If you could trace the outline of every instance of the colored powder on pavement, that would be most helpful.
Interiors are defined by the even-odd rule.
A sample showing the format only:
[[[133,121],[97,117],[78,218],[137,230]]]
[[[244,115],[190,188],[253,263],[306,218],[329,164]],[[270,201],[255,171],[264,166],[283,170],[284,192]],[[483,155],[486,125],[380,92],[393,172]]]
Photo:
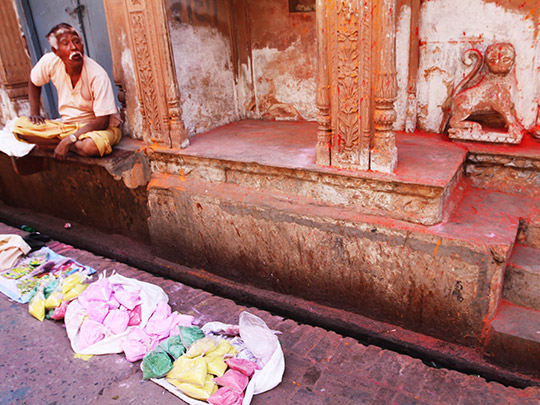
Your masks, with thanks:
[[[95,355],[88,355],[76,353],[74,355],[75,360],[76,359],[80,359],[85,361],[89,361]]]

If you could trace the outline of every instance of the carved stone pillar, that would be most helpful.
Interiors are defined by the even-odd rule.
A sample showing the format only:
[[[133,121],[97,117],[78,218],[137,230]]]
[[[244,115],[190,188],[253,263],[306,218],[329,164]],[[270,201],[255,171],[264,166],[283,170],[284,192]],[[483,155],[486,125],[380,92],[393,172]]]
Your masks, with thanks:
[[[331,0],[326,3],[327,11],[327,59],[330,75],[330,94],[332,139],[331,144],[331,166],[364,170],[369,170],[369,143],[365,145],[361,130],[364,119],[368,118],[361,115],[362,86],[360,85],[364,63],[369,63],[370,55],[366,58],[363,54],[364,49],[361,45],[360,34],[361,19],[360,6],[360,0]]]
[[[317,150],[317,164],[325,164],[324,141],[330,128],[330,162],[331,166],[361,170],[394,171],[397,154],[392,126],[396,116],[393,104],[397,94],[395,63],[395,0],[321,0],[317,2],[319,51],[319,71],[317,100],[319,111],[319,128]]]
[[[371,155],[371,169],[376,171],[393,172],[397,164],[397,149],[395,143],[395,136],[392,129],[396,118],[396,112],[394,108],[394,102],[397,96],[396,66],[395,59],[395,0],[374,0],[374,10],[378,22],[375,26],[376,47],[373,76],[374,82],[374,112],[373,116],[374,126]]]
[[[0,82],[4,87],[12,103],[17,115],[18,102],[22,99],[27,99],[27,88],[31,65],[30,59],[26,51],[26,44],[23,38],[18,16],[16,12],[14,2],[9,1],[5,1],[0,3],[0,44]]]
[[[318,129],[316,151],[316,164],[330,166],[330,144],[331,140],[330,115],[330,93],[327,60],[326,30],[326,7],[325,9],[326,0],[317,0],[316,8],[317,12],[318,51],[318,63],[317,106],[319,111],[317,115]]]
[[[181,116],[180,96],[176,78],[167,20],[163,0],[104,0],[110,31],[125,33],[132,57],[138,100],[142,117],[143,138],[147,144],[156,143],[169,147],[186,147],[189,143],[186,131]],[[113,59],[116,66],[122,66],[122,53],[112,48]],[[115,67],[115,81],[122,81],[127,79],[117,80],[123,76]],[[111,48],[122,46],[119,41],[111,40]],[[113,25],[121,23],[121,29]],[[119,83],[123,89],[127,87]]]

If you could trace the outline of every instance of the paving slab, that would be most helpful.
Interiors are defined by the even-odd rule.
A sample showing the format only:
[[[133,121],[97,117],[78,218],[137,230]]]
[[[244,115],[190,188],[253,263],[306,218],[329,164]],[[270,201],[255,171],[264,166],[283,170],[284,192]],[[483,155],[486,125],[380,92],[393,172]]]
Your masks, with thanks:
[[[433,368],[416,359],[371,345],[366,346],[351,338],[317,327],[301,324],[255,308],[238,305],[233,300],[221,298],[199,289],[192,288],[178,282],[156,276],[129,266],[53,240],[48,246],[58,253],[72,258],[101,272],[115,272],[161,286],[169,296],[173,310],[193,315],[200,324],[213,320],[236,323],[241,311],[247,310],[261,317],[273,329],[284,332],[280,338],[285,357],[286,367],[282,383],[272,390],[253,398],[252,404],[305,404],[414,403],[491,403],[538,403],[540,399],[540,388],[517,389],[451,370]],[[0,348],[2,359],[0,363],[0,404],[54,404],[92,403],[145,404],[183,403],[177,398],[151,382],[143,382],[138,363],[130,363],[121,355],[94,356],[87,361],[74,357],[63,324],[50,321],[39,322],[28,314],[27,306],[15,303],[2,295],[0,299]],[[24,233],[19,230],[0,223],[0,233]]]

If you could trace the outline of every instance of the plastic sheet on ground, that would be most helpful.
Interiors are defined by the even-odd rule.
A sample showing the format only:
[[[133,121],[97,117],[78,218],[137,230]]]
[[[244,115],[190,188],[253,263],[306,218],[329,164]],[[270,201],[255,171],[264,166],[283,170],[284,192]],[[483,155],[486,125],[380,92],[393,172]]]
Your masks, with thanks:
[[[282,380],[285,367],[284,355],[277,337],[272,330],[270,330],[264,321],[258,317],[248,312],[243,311],[240,315],[238,328],[240,335],[248,349],[256,355],[262,366],[260,370],[256,370],[250,380],[244,393],[243,405],[249,405],[254,395],[268,391],[278,385]],[[164,378],[152,379],[152,381],[166,389],[184,401],[192,405],[207,405],[207,402],[194,399],[184,394]],[[229,326],[234,329],[233,325],[226,325]]]
[[[0,292],[6,295],[10,298],[20,303],[27,303],[33,295],[36,287],[45,280],[51,277],[66,277],[78,271],[83,271],[87,274],[92,274],[96,272],[93,268],[84,265],[56,253],[47,247],[44,247],[39,250],[31,253],[19,260],[16,266],[0,273]]]

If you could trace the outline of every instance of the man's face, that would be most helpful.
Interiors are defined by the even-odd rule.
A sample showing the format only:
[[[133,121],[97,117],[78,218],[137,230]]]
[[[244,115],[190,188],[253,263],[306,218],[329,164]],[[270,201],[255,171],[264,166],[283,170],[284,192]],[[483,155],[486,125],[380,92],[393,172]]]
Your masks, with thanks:
[[[82,41],[79,35],[76,31],[62,29],[56,32],[57,44],[58,45],[56,51],[53,47],[53,52],[68,66],[72,66],[74,67],[82,64],[83,62],[84,49]]]

